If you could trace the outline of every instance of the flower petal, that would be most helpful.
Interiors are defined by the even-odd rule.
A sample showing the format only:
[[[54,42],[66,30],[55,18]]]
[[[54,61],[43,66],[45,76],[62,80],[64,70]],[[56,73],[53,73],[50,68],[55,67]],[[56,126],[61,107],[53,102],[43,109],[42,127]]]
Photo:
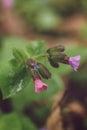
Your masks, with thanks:
[[[80,60],[79,62],[80,58],[80,55],[78,55],[74,57],[70,57],[68,60],[68,63],[76,72],[80,64]]]
[[[47,85],[44,83],[38,78],[37,77],[34,81],[35,87],[35,92],[38,93],[42,92],[43,91],[47,90]]]

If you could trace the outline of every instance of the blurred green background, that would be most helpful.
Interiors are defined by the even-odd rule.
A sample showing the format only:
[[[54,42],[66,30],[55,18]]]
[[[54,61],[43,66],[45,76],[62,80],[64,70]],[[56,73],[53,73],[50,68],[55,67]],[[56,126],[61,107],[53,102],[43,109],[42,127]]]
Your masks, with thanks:
[[[87,82],[87,78],[86,74],[87,70],[87,1],[85,0],[29,0],[15,0],[13,9],[3,9],[3,7],[0,7],[0,86],[1,90],[0,95],[0,130],[37,130],[45,125],[47,119],[51,111],[52,106],[55,101],[53,100],[56,95],[66,87],[66,84],[75,87],[79,86],[77,96],[78,94],[80,98],[79,92],[80,88],[82,91],[82,96],[87,94],[87,90],[86,86]],[[42,61],[45,65],[45,62],[52,73],[52,78],[46,82],[50,88],[45,92],[38,95],[34,94],[34,87],[31,80],[30,82],[30,77],[24,80],[25,81],[22,87],[26,87],[23,90],[16,94],[17,89],[15,83],[13,85],[14,88],[12,92],[9,92],[8,87],[9,89],[9,76],[8,74],[12,71],[9,66],[8,61],[13,58],[12,49],[14,47],[16,47],[24,49],[25,45],[32,43],[29,47],[31,55],[36,55],[35,50],[39,49],[42,53],[45,47],[45,43],[47,48],[54,46],[58,44],[63,44],[66,48],[66,53],[70,56],[74,56],[80,53],[81,57],[81,64],[79,69],[77,73],[73,72],[69,66],[64,65],[60,65],[60,68],[57,70],[52,68],[46,61]],[[5,92],[3,97],[8,99],[3,99],[2,91],[3,91],[2,85],[2,83],[6,92]],[[19,68],[15,69],[15,71],[18,72],[17,78],[20,79],[19,73]],[[6,81],[7,79],[8,77],[8,81]]]

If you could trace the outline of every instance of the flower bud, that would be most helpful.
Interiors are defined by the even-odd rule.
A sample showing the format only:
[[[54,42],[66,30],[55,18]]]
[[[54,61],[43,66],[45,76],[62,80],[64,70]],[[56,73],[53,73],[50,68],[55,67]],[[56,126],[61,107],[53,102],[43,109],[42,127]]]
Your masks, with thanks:
[[[36,64],[35,60],[34,60],[30,58],[31,59],[28,59],[26,63],[28,66],[29,67],[34,68],[34,67]]]
[[[55,52],[50,56],[49,56],[54,62],[58,62],[67,64],[67,59],[68,59],[67,55],[62,52]]]
[[[29,67],[33,69],[38,72],[39,67],[40,68],[37,64],[35,60],[30,58],[31,59],[28,59],[26,63],[28,67]]]
[[[41,77],[40,77],[38,72],[31,68],[29,68],[31,76],[32,76],[33,80],[35,80],[37,78],[41,79]]]
[[[59,64],[49,57],[48,59],[51,65],[52,66],[56,68],[60,67],[59,66]]]
[[[57,53],[57,57],[56,60],[61,63],[65,63],[66,64],[67,63],[67,59],[68,59],[67,55],[62,52],[61,51],[58,55]]]
[[[47,53],[52,54],[54,52],[63,52],[65,49],[63,45],[58,45],[58,46],[50,48],[47,50]]]
[[[39,67],[38,71],[43,78],[47,79],[51,78],[51,74],[47,68],[42,64],[41,63],[37,63],[37,64]]]
[[[51,77],[51,73],[49,71],[44,65],[40,63],[36,63],[36,61],[30,58],[31,59],[28,59],[26,63],[31,72],[33,79],[36,79],[34,78],[39,77],[39,73],[43,78],[47,79]]]

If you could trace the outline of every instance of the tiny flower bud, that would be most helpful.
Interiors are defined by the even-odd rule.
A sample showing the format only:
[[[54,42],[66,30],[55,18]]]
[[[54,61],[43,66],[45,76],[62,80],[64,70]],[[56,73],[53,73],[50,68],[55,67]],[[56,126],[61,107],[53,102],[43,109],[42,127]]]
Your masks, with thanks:
[[[68,63],[76,72],[80,64],[80,55],[78,55],[74,57],[69,57],[68,59]]]
[[[47,90],[47,85],[44,83],[38,78],[37,78],[34,80],[35,90],[36,93],[41,93],[43,91]]]
[[[59,64],[49,57],[48,59],[51,65],[52,66],[56,68],[60,67],[59,66]]]
[[[28,66],[29,67],[34,68],[34,67],[36,64],[35,60],[34,60],[30,58],[31,59],[28,59],[26,63]]]
[[[49,57],[56,62],[65,63],[66,65],[67,57],[68,59],[67,55],[62,52],[55,52],[50,56]]]
[[[48,79],[51,77],[51,73],[49,71],[43,64],[39,63],[36,64],[40,67],[39,68],[38,71],[43,78]]]
[[[58,45],[58,46],[50,48],[46,51],[50,54],[52,54],[54,52],[63,52],[65,49],[63,45]]]
[[[68,56],[62,52],[61,52],[57,55],[58,59],[57,60],[58,62],[66,64],[67,62]]]
[[[37,77],[38,78],[41,79],[38,73],[38,72],[31,68],[29,68],[31,75],[34,81]]]

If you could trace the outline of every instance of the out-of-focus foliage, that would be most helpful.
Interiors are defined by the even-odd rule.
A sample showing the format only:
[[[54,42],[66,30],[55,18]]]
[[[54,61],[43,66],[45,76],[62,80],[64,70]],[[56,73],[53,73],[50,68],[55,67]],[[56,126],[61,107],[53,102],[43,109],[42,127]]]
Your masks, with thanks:
[[[3,130],[7,130],[5,129],[10,130],[28,130],[32,129],[33,130],[37,130],[35,125],[31,122],[32,121],[28,119],[28,118],[21,115],[15,112],[13,112],[13,113],[5,115],[3,115],[0,119],[0,129]]]
[[[52,3],[51,1],[53,8],[54,6],[54,10],[55,9],[60,13],[68,13],[76,10],[78,8],[77,4],[78,6],[78,1],[76,0],[52,0]]]
[[[56,14],[52,9],[48,8],[45,8],[43,9],[38,13],[36,18],[35,21],[35,25],[38,30],[43,31],[41,30],[46,31],[48,30],[49,31],[54,31],[59,23],[60,23],[60,17],[56,15]]]
[[[62,21],[62,17],[63,15],[67,15],[71,13],[77,12],[82,13],[86,13],[87,11],[87,4],[86,0],[80,0],[82,1],[74,0],[43,0],[45,1],[41,0],[25,0],[27,1],[23,0],[22,1],[20,0],[16,0],[16,10],[26,21],[28,25],[29,23],[32,27],[33,28],[38,30],[39,31],[55,31],[58,26],[59,26],[61,21]]]
[[[80,31],[80,35],[82,39],[87,41],[87,24],[86,24],[82,27],[81,27]]]
[[[3,39],[2,40],[2,44],[0,54],[0,63],[4,63],[12,59],[13,57],[12,48],[18,47],[17,48],[23,49],[25,45],[24,46],[25,40],[22,39],[22,40],[18,38],[11,38],[9,39],[5,38]]]
[[[56,14],[55,10],[51,8],[50,4],[51,0],[43,0],[45,1],[39,0],[28,0],[26,1],[22,0],[21,4],[20,5],[20,0],[17,0],[16,3],[16,8],[19,13],[24,17],[22,18],[25,18],[28,24],[31,23],[32,27],[35,28],[40,31],[51,31],[55,30],[58,25],[58,22],[59,24],[61,19],[60,16],[57,14]]]
[[[82,7],[82,11],[87,14],[87,1],[85,0],[81,0]]]
[[[22,63],[25,61],[21,62],[24,58],[25,56],[29,58],[30,57],[35,56],[46,50],[45,42],[43,41],[32,41],[28,43],[19,39],[13,38],[9,38],[11,39],[5,39],[0,53],[1,60],[0,67],[0,87],[4,96],[4,98],[6,98],[10,96],[12,96],[12,99],[11,97],[13,111],[11,114],[5,115],[3,115],[2,111],[0,114],[0,126],[1,130],[7,129],[11,129],[15,130],[13,128],[20,130],[25,130],[36,129],[35,124],[34,124],[25,116],[24,116],[23,112],[25,109],[25,113],[26,112],[25,108],[32,103],[41,100],[41,101],[46,100],[46,102],[48,98],[48,100],[60,90],[64,87],[63,80],[62,82],[61,76],[66,74],[67,73],[71,72],[72,68],[71,70],[70,66],[60,64],[60,68],[56,69],[51,67],[49,63],[48,64],[47,59],[39,58],[36,60],[43,62],[48,67],[52,74],[52,78],[51,79],[47,81],[45,79],[45,81],[48,85],[48,90],[45,92],[43,92],[40,94],[39,95],[35,94],[34,90],[34,86],[32,81],[29,75],[29,71],[27,69],[24,74],[23,71],[24,69],[25,71],[25,65],[22,66]],[[30,108],[33,112],[35,116],[35,118],[38,118],[38,121],[42,126],[45,121],[48,115],[43,113],[49,112],[50,108],[50,105],[46,103],[45,108],[43,104],[42,107],[35,107],[35,109]],[[70,55],[68,56],[73,56],[79,54],[81,55],[81,63],[83,63],[84,62],[86,58],[87,52],[86,48],[78,46],[74,46],[66,50],[66,54]],[[17,112],[20,111],[20,114],[22,113],[23,115],[19,115]],[[11,125],[7,125],[11,122],[12,121]],[[19,82],[23,81],[23,84]],[[19,90],[20,92],[16,94]],[[12,48],[16,48],[16,49],[12,49]],[[32,114],[32,118],[34,118]],[[40,119],[43,118],[43,120]],[[28,44],[23,44],[26,43]],[[20,50],[21,48],[21,52]],[[18,61],[19,59],[19,63]]]

